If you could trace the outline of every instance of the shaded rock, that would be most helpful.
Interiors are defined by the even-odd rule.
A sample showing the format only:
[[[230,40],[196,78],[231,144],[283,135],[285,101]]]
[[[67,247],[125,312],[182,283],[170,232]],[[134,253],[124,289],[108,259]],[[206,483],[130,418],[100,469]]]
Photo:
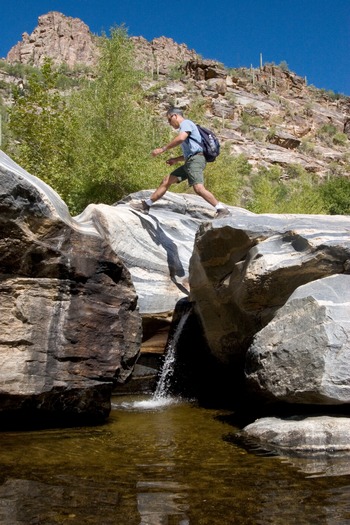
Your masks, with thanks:
[[[316,404],[333,404],[350,403],[350,275],[334,275],[299,287],[289,298],[286,303],[277,313],[273,320],[255,336],[254,341],[247,354],[246,374],[250,387],[272,398],[293,403]]]
[[[348,137],[349,139],[350,137],[350,118],[347,118],[344,123],[343,131]]]
[[[280,146],[287,149],[294,149],[298,147],[301,143],[299,139],[284,131],[280,130],[277,129],[268,139],[269,142]]]
[[[225,95],[227,91],[227,88],[226,79],[222,78],[210,78],[212,79],[208,79],[206,83],[206,87],[208,91],[212,91],[220,95]]]
[[[1,326],[0,413],[26,412],[66,417],[81,416],[98,419],[105,418],[109,414],[111,390],[117,382],[125,382],[130,375],[139,351],[141,336],[141,319],[138,311],[136,294],[128,271],[97,231],[85,225],[80,225],[70,217],[66,206],[57,194],[44,183],[26,172],[0,151],[0,296]]]
[[[227,74],[225,70],[218,62],[209,60],[190,60],[186,63],[185,70],[186,74],[190,77],[196,80],[207,80],[215,78],[220,78],[225,79]]]
[[[299,96],[305,91],[306,87],[306,83],[304,78],[298,76],[294,73],[286,69],[281,68],[281,67],[269,64],[265,64],[261,70],[257,74],[256,80],[263,83],[268,86],[272,88],[278,86],[282,90],[288,92],[293,93],[294,96]]]
[[[261,446],[281,452],[289,451],[298,454],[305,454],[312,453],[321,454],[350,451],[350,417],[328,416],[300,417],[296,416],[283,419],[272,417],[262,418],[247,426],[242,430],[241,437],[256,441]]]

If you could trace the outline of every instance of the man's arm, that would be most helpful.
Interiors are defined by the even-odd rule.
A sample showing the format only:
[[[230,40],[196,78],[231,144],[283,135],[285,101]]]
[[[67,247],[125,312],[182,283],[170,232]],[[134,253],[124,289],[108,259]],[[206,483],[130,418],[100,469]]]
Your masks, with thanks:
[[[182,144],[187,138],[189,134],[189,132],[187,132],[183,131],[178,134],[172,141],[165,146],[161,148],[156,148],[156,149],[152,151],[152,156],[157,156],[163,153],[168,150],[176,147]]]

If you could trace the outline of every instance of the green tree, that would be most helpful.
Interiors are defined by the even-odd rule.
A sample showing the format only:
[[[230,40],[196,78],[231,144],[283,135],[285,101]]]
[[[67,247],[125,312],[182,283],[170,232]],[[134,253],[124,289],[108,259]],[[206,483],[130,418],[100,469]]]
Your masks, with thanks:
[[[320,190],[326,205],[329,214],[334,215],[338,214],[343,215],[350,215],[350,201],[349,197],[350,193],[350,181],[348,178],[340,177],[334,177],[329,178],[330,179],[321,185]]]
[[[7,112],[1,96],[0,97],[0,149],[6,149],[7,139]]]
[[[7,151],[17,163],[32,174],[37,176],[46,182],[59,192],[63,198],[68,197],[70,183],[69,170],[70,152],[71,148],[69,138],[66,132],[66,123],[69,118],[69,113],[66,101],[55,87],[57,77],[52,68],[51,60],[47,60],[40,71],[33,70],[25,89],[15,87],[13,93],[14,104],[9,111],[8,129],[11,139],[8,143]]]
[[[224,202],[229,205],[237,206],[241,206],[246,193],[252,168],[247,159],[244,155],[234,156],[230,155],[229,146],[222,148],[221,152],[214,163],[207,165],[205,175],[206,186],[215,196],[219,200]]]
[[[72,199],[78,212],[91,202],[114,203],[129,193],[158,185],[161,165],[165,160],[152,158],[150,153],[156,146],[169,140],[169,128],[155,120],[151,105],[145,102],[140,85],[141,74],[134,68],[134,50],[125,28],[112,28],[110,38],[103,37],[100,46],[100,60],[97,78],[90,85],[73,95],[70,102],[73,114],[74,136],[73,172],[75,180]]]
[[[280,168],[272,168],[269,170],[265,168],[261,168],[252,180],[252,194],[247,204],[247,208],[255,213],[278,213],[279,203],[284,200],[285,190],[279,182]]]
[[[58,192],[68,205],[72,214],[80,213],[89,203],[96,202],[113,203],[131,192],[156,186],[163,169],[164,159],[153,158],[150,154],[155,147],[170,141],[170,128],[157,120],[151,104],[146,102],[140,87],[141,74],[134,68],[133,42],[128,38],[125,28],[112,28],[110,38],[101,38],[99,66],[94,79],[73,92],[70,96],[60,94],[57,86],[62,75],[59,71],[54,71],[51,62],[47,61],[41,70],[32,70],[24,90],[14,89],[14,105],[10,112],[11,147],[7,151],[20,165],[49,184]]]

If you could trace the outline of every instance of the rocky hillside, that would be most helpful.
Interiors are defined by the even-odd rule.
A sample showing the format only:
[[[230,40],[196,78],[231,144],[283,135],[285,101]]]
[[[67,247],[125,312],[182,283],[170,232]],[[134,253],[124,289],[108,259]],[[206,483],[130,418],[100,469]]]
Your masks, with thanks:
[[[186,109],[195,105],[204,108],[206,123],[217,131],[223,144],[228,144],[232,155],[244,154],[253,166],[282,166],[286,177],[295,164],[302,167],[307,171],[325,178],[329,173],[350,176],[350,98],[308,86],[305,79],[288,70],[288,66],[268,64],[256,69],[248,68],[229,69],[217,62],[200,58],[195,51],[189,50],[185,44],[177,44],[172,39],[161,37],[150,42],[142,37],[132,37],[136,52],[135,64],[147,74],[142,86],[151,100],[156,102],[161,114],[170,103]],[[81,20],[65,16],[57,12],[51,12],[39,17],[38,26],[30,35],[23,33],[21,41],[11,49],[0,67],[0,95],[5,105],[11,103],[9,85],[19,80],[8,74],[4,65],[17,63],[38,66],[42,64],[45,57],[51,57],[56,64],[64,63],[71,68],[80,65],[94,67],[98,59],[98,39]]]

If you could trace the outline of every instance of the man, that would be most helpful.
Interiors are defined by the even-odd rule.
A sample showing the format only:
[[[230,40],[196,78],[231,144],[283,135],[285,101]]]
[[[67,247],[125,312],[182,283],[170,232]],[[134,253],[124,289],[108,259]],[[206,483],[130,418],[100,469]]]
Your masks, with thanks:
[[[201,137],[196,125],[190,120],[184,118],[182,110],[176,108],[172,108],[167,111],[167,118],[169,123],[174,129],[179,130],[178,135],[169,143],[166,146],[158,148],[152,151],[152,156],[157,156],[171,149],[181,145],[183,155],[168,159],[166,163],[171,166],[184,160],[184,165],[177,168],[168,175],[164,177],[160,185],[147,200],[130,204],[131,207],[141,212],[148,213],[151,206],[165,194],[172,184],[188,180],[189,185],[193,187],[194,191],[216,209],[215,218],[220,218],[231,215],[229,210],[220,202],[216,199],[212,193],[205,188],[203,174],[206,163],[201,145]]]

